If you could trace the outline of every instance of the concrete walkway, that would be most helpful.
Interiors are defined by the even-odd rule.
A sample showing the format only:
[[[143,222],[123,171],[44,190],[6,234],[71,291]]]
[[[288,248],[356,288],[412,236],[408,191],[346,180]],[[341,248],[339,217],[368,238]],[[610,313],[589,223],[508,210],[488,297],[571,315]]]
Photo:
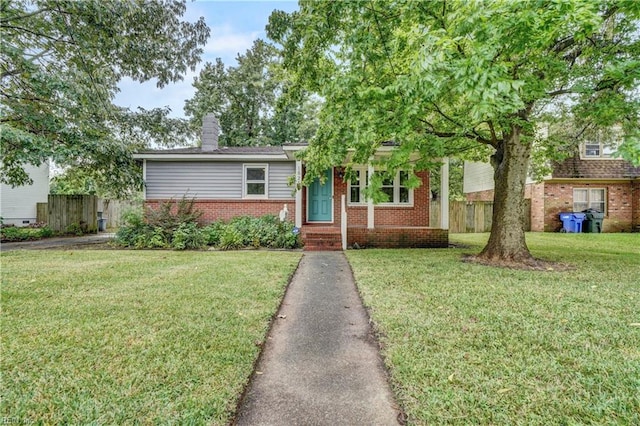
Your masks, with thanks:
[[[0,243],[0,251],[4,252],[5,251],[17,250],[52,249],[81,246],[104,243],[114,238],[115,234],[111,233],[101,233],[75,237],[64,237],[50,238],[32,241],[12,242]]]
[[[399,412],[391,392],[376,342],[372,337],[367,315],[357,292],[350,267],[343,252],[306,252],[290,285],[266,343],[250,385],[240,406],[235,425],[398,425]]]

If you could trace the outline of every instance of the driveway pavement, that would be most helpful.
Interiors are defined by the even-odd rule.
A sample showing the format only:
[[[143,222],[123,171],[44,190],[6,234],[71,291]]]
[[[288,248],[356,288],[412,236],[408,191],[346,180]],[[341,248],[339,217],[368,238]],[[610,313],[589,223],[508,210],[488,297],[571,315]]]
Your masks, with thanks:
[[[51,238],[33,241],[14,242],[0,243],[0,251],[5,251],[25,249],[25,250],[46,249],[55,249],[69,247],[84,246],[103,243],[107,242],[114,238],[115,234],[111,233],[101,233],[75,237],[67,237]]]
[[[303,257],[284,298],[281,308],[271,330],[251,382],[238,411],[235,424],[239,426],[257,425],[398,425],[399,411],[387,381],[387,376],[366,313],[356,289],[350,266],[342,252],[306,252]]]

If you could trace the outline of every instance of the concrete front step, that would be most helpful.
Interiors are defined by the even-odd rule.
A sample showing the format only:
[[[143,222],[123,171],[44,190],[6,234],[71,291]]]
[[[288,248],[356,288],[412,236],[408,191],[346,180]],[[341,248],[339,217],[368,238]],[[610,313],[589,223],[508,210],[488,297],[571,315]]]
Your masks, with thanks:
[[[340,241],[338,242],[319,240],[315,240],[313,241],[309,241],[305,242],[304,251],[342,251],[342,245]]]
[[[311,227],[306,229],[303,228],[302,237],[304,244],[304,251],[338,251],[342,250],[342,242],[340,229],[335,227]]]

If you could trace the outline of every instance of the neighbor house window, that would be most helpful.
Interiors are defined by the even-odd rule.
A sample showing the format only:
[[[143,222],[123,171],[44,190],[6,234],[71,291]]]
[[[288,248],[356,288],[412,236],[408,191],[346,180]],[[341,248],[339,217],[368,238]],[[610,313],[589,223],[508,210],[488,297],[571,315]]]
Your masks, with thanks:
[[[245,164],[243,167],[243,198],[257,198],[255,199],[267,198],[268,194],[268,165],[264,164]]]
[[[606,191],[602,188],[575,188],[573,191],[573,212],[581,212],[587,209],[594,209],[602,213],[606,213]]]
[[[612,158],[612,155],[617,148],[617,144],[616,140],[617,136],[617,132],[605,132],[599,131],[589,137],[589,140],[581,144],[581,152],[582,158],[591,159]]]
[[[398,171],[394,177],[385,177],[382,182],[381,191],[387,195],[388,201],[379,204],[381,205],[412,205],[413,201],[413,191],[406,187],[406,183],[410,174],[405,171]],[[354,174],[352,178],[349,182],[349,186],[348,191],[350,204],[363,204],[367,202],[364,193],[368,179],[368,173],[366,169],[354,170]]]

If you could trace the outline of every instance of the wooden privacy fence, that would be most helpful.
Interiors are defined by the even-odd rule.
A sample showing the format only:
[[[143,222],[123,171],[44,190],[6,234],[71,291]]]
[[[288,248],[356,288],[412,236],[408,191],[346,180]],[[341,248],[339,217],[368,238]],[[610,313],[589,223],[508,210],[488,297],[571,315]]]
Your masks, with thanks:
[[[473,202],[459,201],[449,201],[449,233],[473,233],[490,232],[492,224],[493,206],[493,202],[477,201]],[[440,200],[432,200],[430,204],[430,224],[433,228],[440,226]],[[531,226],[530,216],[531,206],[530,199],[522,200],[525,204],[526,217],[525,230],[530,232]]]
[[[36,203],[36,221],[39,223],[48,223],[48,203]]]
[[[102,212],[102,218],[106,219],[106,228],[117,228],[123,224],[123,215],[132,209],[141,208],[142,206],[142,201],[121,200],[113,199],[98,199],[98,212]]]
[[[59,232],[75,232],[79,230],[85,233],[92,233],[97,232],[97,204],[98,198],[94,195],[49,195],[47,205],[48,217],[47,224],[53,230]]]
[[[95,214],[93,220],[101,219],[98,215],[107,220],[105,224],[106,228],[116,228],[123,224],[123,217],[126,212],[132,209],[141,208],[142,201],[118,200],[98,199],[94,196],[66,195],[49,195],[49,200],[53,197],[57,197],[54,202],[57,206],[50,212],[49,207],[49,203],[37,203],[37,222],[49,224],[49,226],[53,228],[52,224],[61,224],[56,226],[63,226],[62,223],[66,223],[61,231],[66,231],[66,227],[70,226],[74,222],[80,224],[80,222],[92,223],[83,216],[79,218],[74,213],[70,215],[67,209],[71,209],[77,212],[79,208],[78,203],[82,204],[86,202],[93,203],[92,199],[84,199],[81,201],[76,197],[93,197],[97,199],[97,206],[91,209]],[[68,224],[69,217],[77,219]],[[67,208],[62,206],[67,204]]]

